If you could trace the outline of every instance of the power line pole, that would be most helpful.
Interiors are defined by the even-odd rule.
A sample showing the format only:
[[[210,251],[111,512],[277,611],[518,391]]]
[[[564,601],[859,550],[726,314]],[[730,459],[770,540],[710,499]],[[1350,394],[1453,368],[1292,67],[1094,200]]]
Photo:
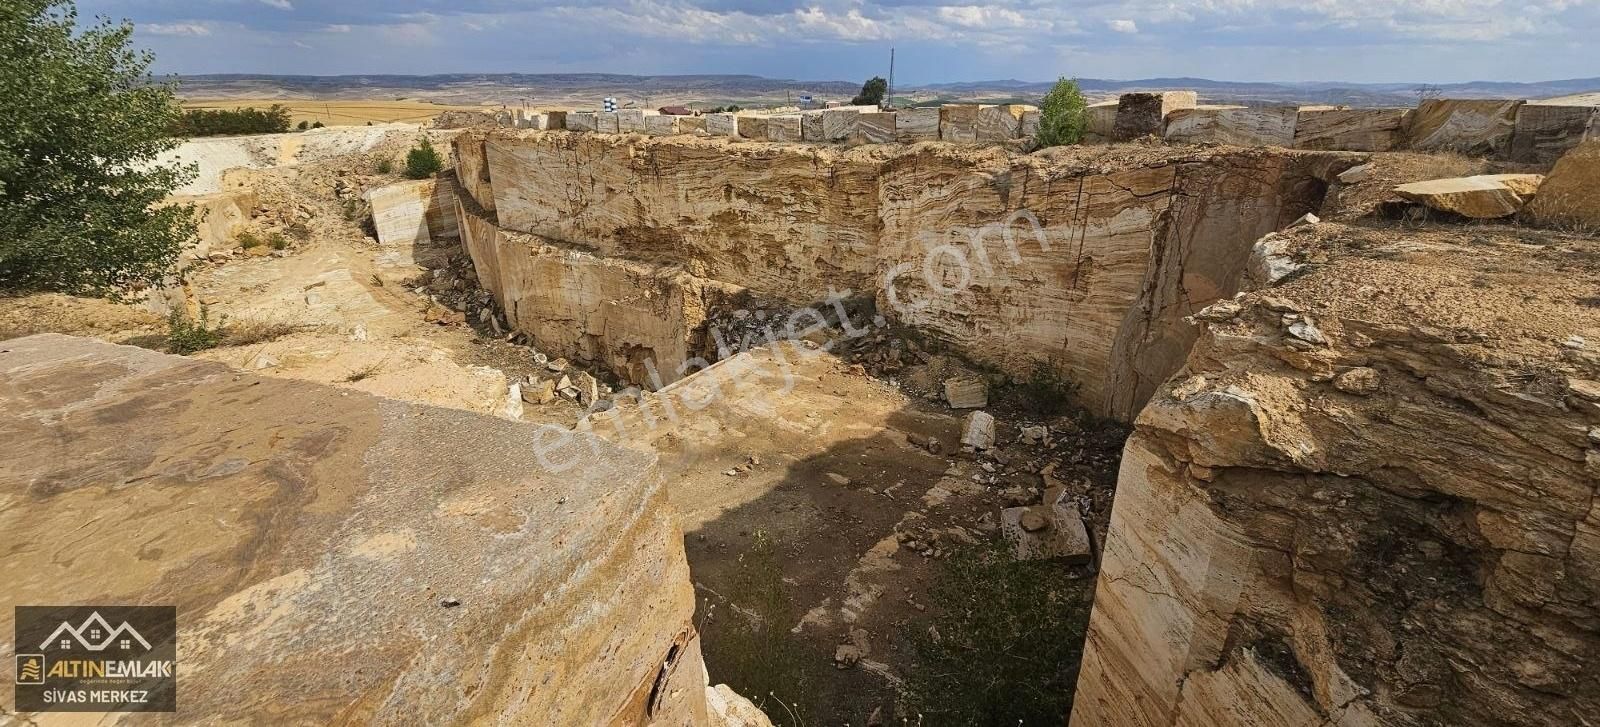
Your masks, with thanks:
[[[887,97],[888,101],[887,108],[894,109],[894,102],[893,98],[894,90],[895,48],[891,46],[891,53],[889,75],[887,86]]]

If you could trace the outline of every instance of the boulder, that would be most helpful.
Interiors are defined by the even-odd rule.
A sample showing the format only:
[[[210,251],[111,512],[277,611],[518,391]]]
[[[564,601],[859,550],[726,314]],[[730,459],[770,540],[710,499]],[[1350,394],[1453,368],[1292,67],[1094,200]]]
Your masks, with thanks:
[[[995,441],[995,421],[992,415],[981,411],[973,411],[967,418],[965,427],[961,442],[964,446],[971,447],[977,450],[985,450],[993,448]]]
[[[758,140],[768,140],[767,130],[768,117],[753,115],[739,115],[737,119],[738,136],[745,139]]]
[[[1023,113],[1033,107],[1017,104],[1006,105],[982,106],[978,113],[976,127],[977,140],[981,142],[992,141],[1004,141],[1020,138]]]
[[[940,109],[936,107],[921,107],[898,110],[896,118],[896,139],[906,143],[928,140],[937,140],[939,136]]]
[[[803,140],[802,131],[802,118],[798,115],[775,115],[766,118],[766,140],[776,142],[799,142]]]
[[[945,141],[970,143],[977,141],[977,123],[980,106],[975,104],[947,104],[940,107],[940,138]]]
[[[847,141],[855,135],[855,129],[860,111],[855,109],[828,109],[823,111],[823,131],[825,140],[830,142]]]
[[[674,135],[679,133],[679,124],[682,117],[671,115],[655,114],[644,117],[644,132],[649,135],[660,136]]]
[[[897,132],[896,125],[897,112],[864,112],[858,114],[855,134],[851,141],[858,144],[874,144],[891,143],[895,141]]]
[[[1300,109],[1294,130],[1293,147],[1300,149],[1375,152],[1388,151],[1401,147],[1403,140],[1402,131],[1410,109],[1350,109],[1318,107]]]
[[[1087,564],[1092,558],[1092,547],[1085,527],[1075,505],[1065,493],[1053,489],[1049,494],[1054,500],[1039,505],[1007,508],[1001,511],[1000,524],[1002,535],[1011,546],[1015,557],[1020,560],[1063,559],[1072,564]]]
[[[718,137],[739,137],[738,122],[738,117],[731,113],[713,113],[704,116],[706,132],[711,136]]]
[[[1175,110],[1196,108],[1198,99],[1194,91],[1167,91],[1163,92],[1143,92],[1123,94],[1119,97],[1112,137],[1116,141],[1127,141],[1151,135],[1162,136],[1167,115]]]
[[[1166,141],[1182,143],[1210,142],[1241,146],[1269,146],[1290,147],[1294,142],[1296,121],[1300,110],[1293,107],[1273,107],[1251,108],[1242,107],[1178,109],[1168,114],[1164,133]]]
[[[555,382],[550,379],[536,379],[523,382],[521,386],[521,397],[524,402],[538,405],[547,404],[555,399]]]
[[[980,409],[987,406],[987,385],[981,377],[958,377],[947,379],[943,385],[945,398],[951,407],[957,409]]]
[[[1528,103],[1518,109],[1513,130],[1509,153],[1512,160],[1525,163],[1552,164],[1587,138],[1600,138],[1600,107],[1588,105],[1563,105]]]
[[[1514,215],[1523,208],[1539,189],[1544,176],[1535,174],[1502,174],[1432,180],[1401,185],[1393,190],[1401,198],[1422,204],[1433,209],[1476,219],[1492,219]]]
[[[1504,153],[1510,145],[1518,109],[1524,102],[1520,100],[1487,100],[1432,99],[1423,101],[1407,118],[1404,134],[1410,149],[1422,151],[1451,151],[1480,156],[1492,156]]]
[[[1566,227],[1593,232],[1600,231],[1600,191],[1600,139],[1582,143],[1561,157],[1543,183],[1528,208],[1529,216],[1537,223],[1549,226]]]

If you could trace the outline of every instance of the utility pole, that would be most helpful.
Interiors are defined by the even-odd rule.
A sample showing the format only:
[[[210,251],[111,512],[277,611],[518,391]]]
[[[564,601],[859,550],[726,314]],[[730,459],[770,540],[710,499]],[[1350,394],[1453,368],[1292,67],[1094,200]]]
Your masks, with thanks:
[[[894,79],[895,51],[894,47],[891,47],[891,54],[889,72],[889,76],[887,84],[887,109],[894,109],[894,102],[893,98],[894,90]]]

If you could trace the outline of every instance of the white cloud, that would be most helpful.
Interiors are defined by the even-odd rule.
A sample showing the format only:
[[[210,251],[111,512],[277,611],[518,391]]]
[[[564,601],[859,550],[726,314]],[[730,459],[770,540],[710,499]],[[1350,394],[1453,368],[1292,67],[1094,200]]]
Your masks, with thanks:
[[[335,24],[324,26],[321,30],[324,32],[329,33],[344,34],[352,32],[352,26],[348,24]]]
[[[1024,18],[1019,12],[1010,9],[988,6],[945,6],[938,9],[937,14],[938,18],[958,26],[977,29],[1020,28],[1027,24]]]
[[[180,22],[176,23],[150,23],[139,25],[138,30],[154,35],[203,37],[211,35],[211,30],[205,24],[189,22]]]
[[[295,8],[290,0],[259,0],[261,3],[274,8],[287,11],[291,11]]]
[[[1119,33],[1132,34],[1138,33],[1139,29],[1135,21],[1127,19],[1113,19],[1107,21],[1107,26],[1112,30]]]

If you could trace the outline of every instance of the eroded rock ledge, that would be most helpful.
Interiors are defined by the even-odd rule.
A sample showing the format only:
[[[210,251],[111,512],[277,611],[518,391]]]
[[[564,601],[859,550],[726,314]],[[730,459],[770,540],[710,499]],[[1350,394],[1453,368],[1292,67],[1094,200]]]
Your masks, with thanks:
[[[1236,289],[1253,241],[1318,206],[1333,175],[1361,161],[1359,155],[1260,149],[1172,149],[1132,146],[1049,150],[1029,155],[937,143],[871,146],[851,150],[713,140],[532,132],[467,132],[456,141],[462,188],[476,205],[463,211],[469,238],[509,232],[539,236],[518,255],[549,258],[551,246],[603,260],[667,267],[705,281],[795,305],[813,304],[834,295],[874,297],[886,322],[916,327],[979,362],[1024,378],[1040,367],[1080,384],[1083,399],[1106,415],[1130,419],[1160,383],[1180,365],[1194,337],[1182,318]],[[538,280],[497,287],[496,274],[480,276],[508,309],[530,294],[543,300],[539,315],[579,321],[593,308],[658,305],[650,294],[628,297],[562,281],[553,272]],[[640,355],[655,356],[658,371],[673,371],[682,363],[675,353],[693,347],[668,342],[644,355],[631,341],[555,350],[566,355],[591,355],[631,380]],[[500,255],[513,248],[469,243],[480,271],[525,267]]]
[[[1600,709],[1600,514],[1595,497],[1600,475],[1600,258],[1592,240],[1509,228],[1477,227],[1406,233],[1323,224],[1277,236],[1278,252],[1303,267],[1279,286],[1215,304],[1198,316],[1204,330],[1186,365],[1141,413],[1124,457],[1072,724],[1077,725],[1582,725]]]

